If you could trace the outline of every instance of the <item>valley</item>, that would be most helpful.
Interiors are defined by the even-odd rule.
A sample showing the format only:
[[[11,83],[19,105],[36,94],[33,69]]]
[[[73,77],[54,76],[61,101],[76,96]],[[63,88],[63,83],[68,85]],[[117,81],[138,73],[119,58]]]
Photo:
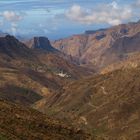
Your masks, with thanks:
[[[5,140],[64,140],[139,140],[140,136],[140,102],[139,104],[140,96],[140,22],[135,22],[133,23],[123,24],[106,29],[94,31],[87,31],[83,34],[79,35],[75,35],[71,37],[55,41],[51,41],[46,37],[35,37],[31,39],[22,41],[13,36],[5,34],[0,37],[0,139]]]

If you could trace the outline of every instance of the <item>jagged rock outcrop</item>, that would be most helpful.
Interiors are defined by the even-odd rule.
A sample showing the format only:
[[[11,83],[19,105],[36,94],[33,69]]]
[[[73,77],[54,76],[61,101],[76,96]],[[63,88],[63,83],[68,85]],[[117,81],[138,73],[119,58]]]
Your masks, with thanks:
[[[27,46],[32,49],[42,49],[47,51],[51,51],[49,52],[54,51],[58,51],[56,49],[52,47],[48,38],[46,37],[35,37],[30,40],[24,42],[26,45]]]

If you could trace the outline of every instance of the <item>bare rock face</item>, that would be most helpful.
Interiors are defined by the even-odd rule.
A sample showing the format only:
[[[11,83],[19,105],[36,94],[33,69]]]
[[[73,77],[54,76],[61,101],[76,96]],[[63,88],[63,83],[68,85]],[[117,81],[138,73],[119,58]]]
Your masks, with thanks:
[[[120,43],[120,39],[125,37],[127,37],[125,38],[135,36],[139,31],[140,33],[140,23],[139,22],[135,23],[132,23],[124,24],[112,27],[108,29],[103,29],[95,31],[86,31],[85,34],[79,35],[75,35],[65,39],[62,39],[52,42],[52,46],[65,53],[72,56],[74,58],[78,59],[81,64],[87,64],[85,65],[95,66],[100,68],[106,66],[106,64],[110,64],[112,62],[105,62],[109,60],[104,61],[104,55],[108,50],[109,49],[116,46],[117,46],[116,49],[116,52],[119,47],[118,45],[122,45]],[[129,38],[124,42],[126,42],[128,41],[129,46],[129,50],[131,47],[131,52],[135,51],[139,51],[139,49],[136,50],[136,48],[133,49],[133,43],[131,43],[131,39],[130,41]],[[116,61],[118,61],[120,60],[119,56]],[[115,58],[110,58],[113,59]]]
[[[107,64],[105,65],[110,64],[115,63],[115,62],[129,59],[129,57],[136,53],[140,52],[140,32],[135,35],[130,37],[127,36],[117,39],[114,43],[111,48],[107,49],[105,53],[102,56],[102,63]]]
[[[47,37],[36,37],[32,38],[32,39],[25,42],[24,42],[29,48],[36,49],[42,49],[48,51],[58,51],[56,49],[51,46],[50,42]]]

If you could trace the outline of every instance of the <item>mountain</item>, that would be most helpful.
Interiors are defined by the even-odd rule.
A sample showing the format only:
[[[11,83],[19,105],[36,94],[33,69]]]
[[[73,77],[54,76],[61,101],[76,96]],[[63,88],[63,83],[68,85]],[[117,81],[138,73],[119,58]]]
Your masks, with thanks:
[[[46,100],[46,102],[38,102],[34,107],[51,116],[58,118],[71,124],[76,124],[80,127],[87,130],[93,135],[95,139],[99,140],[103,139],[110,140],[121,140],[122,138],[128,140],[138,140],[140,137],[140,120],[139,122],[140,116],[140,105],[139,101],[140,97],[139,87],[140,81],[140,68],[139,66],[135,68],[119,70],[108,73],[86,78],[70,83],[55,94]]]
[[[64,73],[63,74],[72,78],[72,77],[77,78],[82,76],[83,75],[87,75],[95,71],[92,68],[91,70],[77,65],[77,62],[73,61],[70,57],[59,51],[51,46],[50,41],[45,37],[34,37],[33,39],[23,42],[28,48],[32,49],[32,50],[42,63],[49,67],[49,69],[53,69],[51,70],[58,74]]]
[[[88,70],[82,67],[78,66],[65,58],[57,51],[49,51],[45,51],[41,49],[31,49],[19,41],[14,37],[9,35],[8,35],[4,37],[0,37],[0,74],[1,72],[0,79],[0,98],[11,101],[11,102],[18,103],[22,104],[26,106],[30,106],[34,104],[36,102],[42,99],[47,97],[55,91],[62,87],[64,84],[72,80],[75,80],[79,78],[90,74],[90,70],[88,73]]]
[[[86,140],[90,139],[90,135],[77,128],[75,128],[71,126],[69,126],[59,121],[54,120],[51,118],[49,118],[41,113],[35,110],[28,108],[26,108],[17,104],[15,104],[2,100],[0,100],[0,139],[3,140],[21,140],[25,139],[32,140],[63,140],[78,140],[78,139],[82,140]]]
[[[29,57],[33,57],[34,56],[32,52],[22,43],[17,40],[14,36],[7,35],[3,37],[0,37],[0,51],[1,55],[5,55],[11,57],[11,58],[15,58],[20,57],[28,59]]]
[[[56,49],[51,46],[50,42],[47,37],[35,37],[31,39],[23,42],[23,43],[27,44],[25,45],[29,47],[29,48],[36,49],[42,49],[48,51],[58,51]]]
[[[80,62],[81,65],[85,65],[89,67],[93,67],[93,66],[97,68],[97,70],[107,66],[108,65],[112,63],[108,59],[104,60],[104,56],[110,49],[115,48],[116,45],[119,45],[120,41],[121,40],[128,37],[128,39],[132,37],[132,36],[137,37],[139,36],[135,35],[140,32],[140,23],[138,22],[134,23],[123,24],[106,29],[103,29],[95,31],[88,31],[84,34],[79,35],[75,35],[68,38],[58,40],[51,42],[52,46],[68,55],[69,55]],[[117,53],[121,56],[116,59],[116,57],[116,53],[115,56],[111,55],[111,59],[115,59],[115,62],[119,61],[126,58],[127,57],[120,57],[122,56],[122,52],[120,55],[117,51]],[[136,51],[135,47],[134,50],[132,45],[131,48],[131,52],[135,52]],[[110,57],[108,53],[108,58]],[[127,51],[125,54],[128,53]]]
[[[106,65],[115,63],[121,61],[125,60],[129,60],[131,56],[136,54],[136,53],[140,52],[140,32],[136,33],[135,35],[131,36],[127,36],[117,39],[114,43],[111,48],[109,48],[102,54],[101,63],[102,64]]]
[[[88,139],[103,140],[119,140],[123,139],[130,140],[139,140],[140,136],[140,106],[139,101],[140,97],[139,93],[140,77],[140,22],[119,25],[108,29],[103,29],[95,31],[86,31],[85,34],[79,35],[75,35],[71,37],[57,41],[51,42],[45,37],[35,37],[28,41],[21,42],[13,36],[8,35],[0,37],[0,120],[0,139],[52,139],[77,139],[84,140]],[[91,134],[93,138],[91,138],[86,132]],[[60,120],[62,121],[56,121],[53,119]],[[37,112],[31,108],[38,110]]]

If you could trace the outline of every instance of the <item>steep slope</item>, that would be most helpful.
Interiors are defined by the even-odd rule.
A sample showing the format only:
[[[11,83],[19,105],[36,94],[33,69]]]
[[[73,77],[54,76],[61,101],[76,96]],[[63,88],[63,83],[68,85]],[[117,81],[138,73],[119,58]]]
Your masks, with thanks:
[[[129,37],[123,37],[119,39],[116,40],[111,48],[107,49],[105,53],[102,56],[102,61],[101,63],[107,64],[111,64],[117,62],[118,60],[123,61],[121,60],[125,60],[129,58],[130,58],[129,55],[131,56],[136,53],[140,52],[140,32],[139,32],[133,36]]]
[[[38,64],[40,63],[38,59],[33,52],[22,43],[17,40],[14,36],[7,35],[4,37],[0,37],[0,65],[2,65],[6,67],[13,67],[11,66],[20,67],[25,67],[30,65],[34,65],[33,64],[35,61],[37,65]]]
[[[84,68],[80,66],[68,56],[62,53],[56,49],[52,47],[48,38],[44,37],[34,37],[34,38],[28,41],[27,41],[23,43],[26,44],[28,48],[31,48],[32,50],[39,59],[44,65],[48,66],[49,69],[52,69],[53,72],[61,76],[61,74],[67,76],[65,77],[77,78],[82,76],[87,75],[94,72],[94,70],[92,69]]]
[[[60,56],[60,59],[57,55],[57,52],[52,51],[52,49],[47,49],[44,53],[44,51],[38,48],[37,51],[29,48],[22,43],[18,41],[15,37],[9,35],[0,38],[0,98],[3,101],[0,101],[0,139],[18,139],[16,140],[25,139],[72,139],[85,139],[85,136],[78,130],[70,129],[69,127],[61,125],[61,123],[53,122],[53,120],[47,118],[38,112],[34,113],[32,110],[20,107],[20,105],[27,106],[31,106],[40,100],[48,98],[53,92],[61,88],[66,82],[70,81],[75,77],[71,74],[76,70],[78,74],[76,76],[80,73],[80,69],[82,69],[66,60]],[[60,71],[57,66],[62,69],[69,70],[70,77],[61,77],[61,75],[58,75]],[[9,101],[13,103],[18,103],[18,105],[11,104]],[[45,57],[51,58],[51,60],[47,60]],[[56,60],[59,61],[58,64],[55,64]],[[63,61],[64,65],[60,65]],[[50,56],[48,55],[52,55],[52,58]],[[54,60],[55,54],[56,56]]]
[[[119,39],[126,36],[126,37],[130,37],[133,36],[139,32],[140,32],[140,23],[138,22],[135,23],[132,23],[124,24],[112,27],[108,29],[103,29],[95,31],[88,31],[84,34],[80,35],[75,35],[71,37],[64,39],[57,40],[53,42],[52,41],[52,46],[69,55],[70,55],[77,60],[79,60],[80,63],[85,65],[94,66],[98,68],[101,68],[107,65],[112,63],[107,61],[109,60],[103,61],[102,62],[103,56],[103,55],[106,51],[114,46],[114,43],[119,42]],[[133,51],[133,46],[131,50],[131,52],[135,51],[135,48]],[[116,61],[118,61],[122,58],[117,58]]]
[[[43,98],[42,97],[42,96],[37,93],[40,91],[36,90],[35,92],[33,84],[37,84],[39,83],[34,81],[30,84],[28,82],[32,80],[28,78],[24,71],[24,70],[29,69],[34,69],[33,66],[36,61],[36,65],[40,66],[41,64],[38,59],[33,52],[29,49],[22,43],[18,41],[15,37],[8,35],[7,35],[3,37],[0,37],[0,98],[1,98],[15,102],[21,103],[25,105],[29,105]]]
[[[99,75],[81,80],[72,83],[64,87],[58,94],[54,94],[54,96],[50,97],[46,102],[42,103],[36,104],[35,108],[41,110],[51,116],[54,116],[70,123],[73,121],[74,125],[78,123],[82,128],[85,128],[93,134],[96,138],[98,140],[104,139],[109,140],[120,140],[124,139],[129,140],[139,140],[140,136],[140,104],[139,102],[140,98],[140,92],[139,88],[140,82],[140,67],[136,67],[138,68],[133,68],[129,69],[119,70],[103,75]],[[44,103],[46,107],[44,109]]]
[[[31,49],[26,46],[22,43],[18,41],[15,37],[8,35],[4,37],[0,37],[0,92],[0,98],[12,101],[13,102],[23,104],[27,106],[32,105],[36,102],[51,95],[53,92],[59,89],[66,83],[72,80],[77,79],[88,74],[88,70],[81,67],[77,66],[70,61],[61,56],[61,53],[59,57],[59,52],[55,51],[52,51],[52,49],[47,50],[45,49]],[[46,48],[50,48],[47,45]]]
[[[28,58],[29,56],[32,57],[34,57],[30,54],[32,54],[30,50],[23,44],[16,39],[15,37],[8,35],[4,36],[6,37],[0,37],[0,53],[6,55],[10,57],[19,57]]]
[[[76,64],[69,59],[69,57],[62,55],[64,54],[58,53],[48,53],[44,52],[40,51],[42,52],[36,52],[36,54],[41,62],[47,66],[54,74],[59,76],[61,77],[65,77],[66,79],[66,77],[70,79],[78,79],[82,77],[91,75],[95,73],[95,71],[92,67],[92,69],[80,66]]]
[[[48,118],[44,115],[32,109],[26,108],[19,105],[13,104],[6,101],[0,100],[0,139],[3,140],[27,140],[61,140],[59,139],[68,140],[88,140],[90,137],[91,136],[85,133],[81,130],[79,129],[73,128],[62,123],[63,122],[58,121]]]

